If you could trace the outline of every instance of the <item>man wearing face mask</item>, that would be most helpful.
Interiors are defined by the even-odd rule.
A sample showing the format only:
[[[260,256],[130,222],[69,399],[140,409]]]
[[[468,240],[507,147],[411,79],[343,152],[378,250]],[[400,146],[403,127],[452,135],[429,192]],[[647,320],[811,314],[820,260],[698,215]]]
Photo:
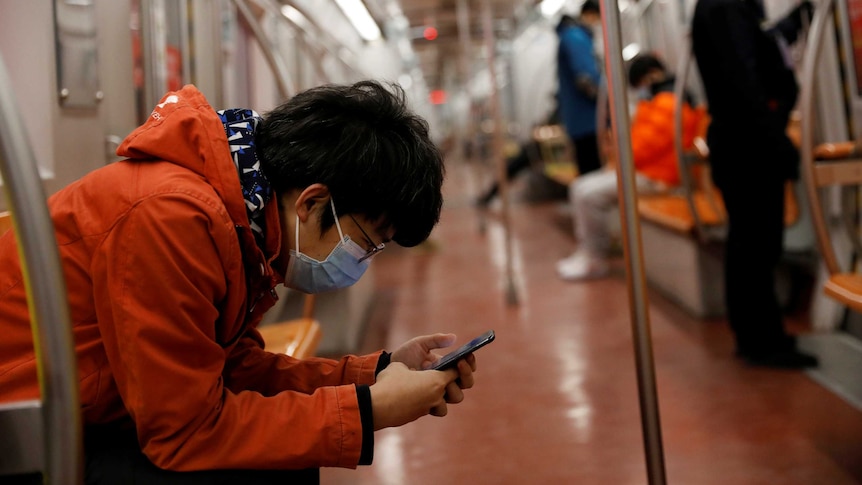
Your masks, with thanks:
[[[643,54],[632,60],[628,70],[630,87],[641,95],[631,121],[631,139],[636,183],[639,194],[654,194],[679,184],[678,166],[674,147],[673,116],[676,102],[673,93],[673,79],[658,58],[649,54]],[[610,161],[604,169],[577,177],[569,186],[569,196],[578,247],[570,256],[557,262],[556,271],[560,278],[569,281],[580,281],[606,276],[609,271],[608,255],[613,239],[609,225],[609,219],[618,202],[617,171]],[[683,108],[683,145],[687,148],[691,146],[705,115],[704,110],[692,108],[690,97],[686,95],[686,103]]]
[[[600,5],[594,0],[586,0],[581,7],[579,18],[563,15],[556,28],[559,39],[557,63],[559,108],[564,127],[574,146],[577,166],[580,174],[585,174],[601,168],[596,133],[596,107],[600,73],[596,56],[593,31],[601,26]]]
[[[775,273],[783,248],[785,182],[798,177],[799,153],[785,132],[796,101],[798,89],[787,46],[795,42],[806,18],[810,18],[812,7],[810,2],[802,2],[771,28],[761,27],[766,15],[761,0],[699,0],[696,6],[692,26],[692,46],[705,90],[712,120],[707,135],[713,180],[722,193],[728,215],[728,233],[725,246],[725,295],[728,321],[735,335],[737,355],[753,365],[795,369],[817,366],[817,359],[798,350],[793,337],[786,332],[775,290]]]
[[[393,351],[333,360],[320,358],[302,360],[266,352],[256,327],[275,300],[278,283],[311,294],[343,288],[359,280],[375,254],[391,242],[413,247],[426,239],[440,218],[443,165],[440,153],[429,139],[427,122],[409,112],[400,87],[391,91],[372,81],[348,86],[326,86],[301,93],[263,117],[248,109],[215,111],[192,85],[165,96],[144,124],[127,137],[117,152],[127,159],[96,170],[50,197],[49,204],[63,263],[76,345],[85,447],[86,483],[318,483],[318,467],[354,467],[372,462],[375,430],[406,424],[425,415],[445,416],[448,403],[459,403],[473,383],[474,357],[470,356],[448,371],[422,371],[438,358],[431,350],[454,344],[455,335],[438,334],[414,338]],[[14,235],[9,231],[0,241],[0,402],[40,397],[28,312]]]

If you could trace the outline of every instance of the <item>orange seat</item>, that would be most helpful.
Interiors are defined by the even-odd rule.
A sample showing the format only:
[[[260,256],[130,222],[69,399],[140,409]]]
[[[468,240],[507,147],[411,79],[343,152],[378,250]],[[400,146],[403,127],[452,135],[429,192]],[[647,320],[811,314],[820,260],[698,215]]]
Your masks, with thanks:
[[[676,194],[665,194],[667,195],[645,196],[638,198],[638,208],[640,216],[654,223],[664,226],[682,233],[693,233],[695,229],[695,221],[686,198],[682,195]],[[701,223],[705,226],[718,226],[725,223],[726,213],[721,194],[714,188],[711,194],[703,190],[698,190],[693,193],[694,204]],[[799,219],[800,211],[793,187],[792,181],[785,184],[785,205],[784,220],[785,226],[791,226]]]
[[[824,293],[828,296],[845,305],[857,311],[862,311],[862,274],[856,273],[837,273],[830,276],[824,287]]]
[[[261,326],[257,328],[263,338],[265,345],[265,350],[275,353],[282,353],[300,359],[311,357],[315,355],[321,338],[321,326],[313,317],[316,300],[315,295],[305,295],[303,314],[300,318]]]
[[[841,142],[822,143],[814,148],[810,157],[806,157],[802,160],[810,164],[807,168],[814,187],[818,188],[831,186],[852,185],[860,182],[862,170],[859,157],[862,152],[862,142],[843,141]],[[821,252],[830,275],[823,287],[823,293],[841,304],[858,311],[862,311],[862,273],[843,272],[837,262],[826,227],[825,219],[821,212],[819,200],[814,202],[812,216],[817,232]]]
[[[573,181],[578,174],[573,151],[568,136],[561,124],[537,126],[532,132],[533,141],[538,145],[542,173],[550,179],[562,185],[566,186]]]
[[[301,318],[293,320],[266,325],[258,328],[264,340],[266,350],[275,353],[283,353],[301,359],[314,356],[321,338],[321,330],[320,325],[316,320],[309,318]]]
[[[710,120],[708,116],[703,116],[699,134],[693,139],[693,148],[688,156],[699,162],[684,164],[690,171],[690,178],[693,186],[691,190],[694,206],[701,224],[706,227],[726,224],[726,212],[720,192],[711,184],[708,170],[709,149],[704,139]],[[639,213],[645,219],[682,233],[694,233],[697,228],[687,200],[684,195],[675,194],[641,197],[638,202]],[[785,201],[784,224],[791,227],[800,218],[800,211],[792,180],[785,183]],[[798,116],[793,116],[788,124],[787,133],[790,139],[798,146],[800,138]],[[855,153],[852,143],[848,142],[849,146],[818,147],[823,154],[832,153]]]
[[[638,208],[640,216],[647,220],[682,233],[689,234],[693,233],[695,229],[695,221],[686,198],[682,195],[674,194],[643,196],[638,198]],[[698,215],[703,224],[709,226],[714,226],[722,224],[724,219],[724,207],[720,197],[715,199],[715,205],[710,201],[706,193],[702,191],[698,191],[693,194],[695,206]]]
[[[858,156],[861,148],[854,142],[849,141],[847,142],[825,143],[821,144],[814,148],[814,156],[815,160],[837,160],[846,159]]]

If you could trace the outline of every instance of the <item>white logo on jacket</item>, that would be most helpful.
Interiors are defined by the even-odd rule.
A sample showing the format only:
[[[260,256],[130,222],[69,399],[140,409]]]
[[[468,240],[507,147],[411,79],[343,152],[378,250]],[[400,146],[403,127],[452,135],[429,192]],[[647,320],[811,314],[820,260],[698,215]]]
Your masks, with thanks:
[[[164,108],[168,104],[174,104],[178,103],[179,99],[178,95],[169,95],[165,100],[165,101],[157,105],[157,108],[160,109]],[[152,117],[157,120],[161,119],[161,116],[155,109],[151,114]]]

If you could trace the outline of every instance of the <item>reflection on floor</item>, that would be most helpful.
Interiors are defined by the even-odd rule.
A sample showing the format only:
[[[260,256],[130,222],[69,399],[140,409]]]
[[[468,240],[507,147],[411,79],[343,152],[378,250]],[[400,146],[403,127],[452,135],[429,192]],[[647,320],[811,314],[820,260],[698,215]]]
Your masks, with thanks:
[[[447,206],[430,242],[415,249],[388,249],[374,260],[377,292],[369,320],[363,351],[394,347],[413,336],[440,331],[455,332],[462,342],[492,327],[498,340],[478,353],[477,383],[463,403],[451,407],[446,418],[425,417],[404,427],[377,432],[374,464],[357,470],[323,469],[322,484],[647,484],[624,267],[620,259],[611,277],[587,283],[565,283],[554,277],[554,262],[574,249],[573,237],[561,228],[558,204],[514,204],[512,221],[518,306],[506,304],[502,229],[493,219],[481,234],[476,213],[463,194],[469,173],[450,169]],[[728,483],[732,485],[862,484],[862,412],[802,373],[748,367],[733,357],[733,345],[725,321],[696,321],[658,295],[650,293],[650,313],[668,483],[692,485]],[[793,328],[806,329],[806,321],[795,321]]]

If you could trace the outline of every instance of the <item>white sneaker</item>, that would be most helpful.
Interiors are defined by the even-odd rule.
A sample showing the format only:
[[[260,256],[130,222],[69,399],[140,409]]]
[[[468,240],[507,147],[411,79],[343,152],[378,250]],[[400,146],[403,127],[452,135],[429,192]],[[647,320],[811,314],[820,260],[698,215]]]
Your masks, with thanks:
[[[556,267],[557,273],[560,278],[567,281],[578,281],[599,278],[606,276],[609,272],[609,265],[606,260],[589,254],[583,251],[577,251],[571,256],[557,262]]]
[[[567,267],[573,264],[576,264],[576,262],[586,256],[580,252],[576,251],[571,255],[567,257],[556,262],[556,268],[558,272]]]

